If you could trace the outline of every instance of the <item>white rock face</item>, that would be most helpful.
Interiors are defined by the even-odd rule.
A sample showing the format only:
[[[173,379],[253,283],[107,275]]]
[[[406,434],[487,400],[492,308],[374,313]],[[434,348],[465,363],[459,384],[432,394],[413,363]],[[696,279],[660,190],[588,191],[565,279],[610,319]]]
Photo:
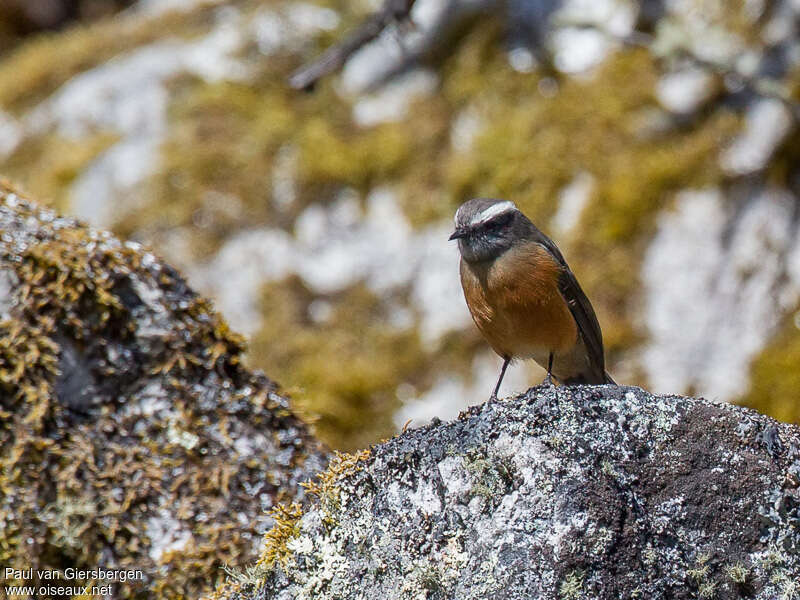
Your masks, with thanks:
[[[136,208],[139,195],[138,187],[159,167],[161,145],[167,134],[169,97],[166,84],[179,74],[187,74],[211,82],[247,79],[250,70],[237,53],[252,39],[263,54],[269,55],[283,48],[296,48],[318,30],[332,30],[340,24],[338,14],[333,10],[299,2],[286,4],[275,10],[263,10],[247,21],[233,6],[223,6],[215,11],[216,21],[209,32],[193,40],[165,39],[134,50],[75,76],[39,105],[30,111],[20,123],[0,113],[0,156],[9,153],[25,138],[54,130],[67,138],[80,139],[94,134],[107,133],[118,135],[120,139],[83,169],[71,188],[71,212],[97,226],[109,227]],[[220,3],[197,0],[172,0],[164,3],[144,2],[137,5],[137,13],[129,18],[152,18],[170,10],[190,10],[197,5]]]
[[[450,132],[450,140],[452,148],[457,151],[466,153],[471,150],[476,139],[485,125],[484,120],[476,107],[467,107],[458,113],[453,120]]]
[[[766,431],[786,449],[800,444],[798,427],[776,423],[747,409],[703,400],[649,394],[638,387],[539,387],[510,400],[483,404],[457,420],[405,433],[370,449],[370,455],[343,476],[333,474],[335,501],[313,503],[298,522],[292,556],[265,576],[257,592],[222,594],[226,598],[277,598],[421,600],[435,588],[440,598],[467,600],[505,599],[634,598],[657,600],[680,597],[692,583],[686,572],[697,568],[697,556],[710,547],[702,575],[727,592],[731,564],[739,564],[753,579],[752,599],[776,600],[800,577],[800,558],[796,550],[800,537],[783,507],[796,496],[783,482],[797,473],[800,466],[772,452],[773,444],[761,441],[760,432]],[[613,526],[625,519],[626,528]]]
[[[253,19],[251,26],[259,51],[264,55],[269,56],[283,49],[297,50],[309,37],[320,30],[329,31],[336,29],[340,22],[339,15],[334,10],[300,2],[259,11]]]
[[[110,226],[136,205],[135,187],[148,177],[158,165],[159,150],[167,130],[168,80],[180,73],[187,73],[211,81],[245,78],[247,72],[243,64],[233,56],[245,42],[237,10],[220,10],[217,24],[209,33],[197,40],[189,41],[165,40],[148,45],[75,76],[29,113],[24,121],[24,135],[33,135],[53,129],[65,137],[77,139],[100,133],[114,133],[122,138],[87,166],[73,184],[71,192],[73,213],[95,225]]]
[[[138,0],[135,5],[135,9],[142,14],[149,17],[154,17],[169,12],[175,11],[186,12],[202,5],[208,5],[219,4],[223,0]]]
[[[399,65],[406,56],[419,49],[425,37],[445,15],[445,10],[450,3],[446,0],[419,0],[414,4],[410,17],[414,24],[414,30],[403,35],[396,28],[391,28],[374,40],[360,48],[344,65],[341,78],[341,93],[355,96],[363,93]],[[475,0],[466,0],[463,4],[480,3]],[[373,9],[378,10],[382,3]]]
[[[663,48],[670,47],[682,47],[702,61],[722,65],[730,65],[743,51],[745,45],[738,35],[724,25],[724,16],[730,9],[725,0],[710,0],[700,3],[695,0],[667,0],[664,5],[670,17],[657,32],[658,37],[657,44]]]
[[[0,110],[0,159],[9,155],[18,145],[22,138],[22,132],[21,127],[15,118],[9,114]]]
[[[760,100],[750,107],[746,115],[745,128],[743,132],[728,149],[723,152],[720,159],[721,166],[729,173],[735,175],[744,175],[763,170],[777,147],[781,143],[792,128],[793,120],[788,108],[779,100],[771,98],[766,98]]]
[[[560,191],[558,208],[551,221],[551,228],[560,235],[567,235],[578,225],[582,212],[590,198],[594,185],[594,178],[588,172],[581,172],[575,176],[571,182]]]
[[[13,271],[9,269],[0,269],[0,321],[9,318],[9,314],[13,304],[13,291],[18,284],[17,278]]]
[[[588,29],[573,27],[565,27],[554,32],[551,39],[551,50],[554,55],[554,64],[559,71],[568,74],[578,74],[583,73],[600,64],[607,56],[613,46],[611,40],[603,33],[594,29]]]
[[[576,75],[589,71],[594,67],[602,63],[611,51],[618,45],[617,40],[624,38],[632,32],[635,21],[637,10],[634,4],[626,0],[565,0],[555,14],[552,20],[556,27],[550,35],[550,48],[553,53],[555,66],[560,72]]]
[[[152,517],[148,519],[146,533],[151,542],[149,553],[152,560],[157,564],[166,553],[173,552],[178,552],[184,549],[192,540],[192,533],[183,526],[167,509],[162,508],[158,517]]]
[[[654,391],[677,393],[694,386],[698,393],[711,398],[730,400],[740,396],[748,386],[750,362],[765,345],[785,310],[797,301],[800,282],[784,277],[796,275],[786,270],[783,259],[796,243],[797,229],[792,220],[793,198],[784,192],[765,190],[750,199],[740,214],[733,214],[731,205],[718,190],[685,191],[677,198],[675,210],[662,216],[658,231],[645,256],[642,273],[645,290],[644,318],[650,337],[642,356],[642,364]]]
[[[395,122],[401,120],[408,115],[409,105],[416,99],[431,94],[435,89],[438,83],[438,77],[432,71],[423,69],[416,69],[395,79],[376,92],[362,97],[357,101],[353,109],[353,121],[360,126],[369,126],[387,122]]]
[[[258,303],[261,287],[271,281],[277,281],[292,273],[298,274],[311,289],[321,294],[340,291],[363,279],[375,293],[382,294],[410,285],[414,306],[420,310],[420,332],[425,343],[435,343],[446,332],[464,327],[471,322],[461,294],[458,276],[458,252],[456,246],[447,239],[452,226],[448,223],[413,230],[400,210],[392,191],[387,188],[376,188],[368,197],[366,211],[362,214],[357,198],[350,194],[345,194],[328,207],[316,204],[305,210],[296,220],[294,237],[279,229],[263,228],[241,233],[225,244],[211,262],[191,272],[190,281],[216,298],[221,309],[235,328],[247,334],[257,331],[261,323]]]
[[[659,81],[656,88],[656,95],[662,106],[673,113],[686,114],[696,111],[711,96],[713,81],[713,77],[705,70],[693,66],[665,74]]]
[[[633,30],[638,10],[636,3],[629,0],[564,0],[554,18],[555,25],[576,25],[586,26],[591,25],[616,37],[623,37],[629,35]]]

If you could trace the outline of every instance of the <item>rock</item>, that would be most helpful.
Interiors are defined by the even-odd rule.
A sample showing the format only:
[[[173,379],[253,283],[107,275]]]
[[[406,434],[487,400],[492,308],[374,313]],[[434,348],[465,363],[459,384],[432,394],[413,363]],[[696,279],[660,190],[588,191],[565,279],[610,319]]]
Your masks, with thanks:
[[[697,0],[416,0],[412,26],[391,27],[308,94],[293,93],[286,83],[292,72],[343,40],[381,3],[296,0],[260,3],[247,0],[142,0],[114,18],[29,41],[0,61],[0,170],[61,210],[154,248],[215,304],[235,330],[251,336],[249,361],[308,393],[296,400],[319,417],[317,431],[334,447],[353,450],[395,433],[394,426],[436,396],[441,419],[481,400],[496,378],[496,367],[477,371],[470,366],[495,360],[466,312],[458,282],[458,251],[447,239],[456,207],[470,195],[507,196],[557,241],[599,315],[611,375],[658,392],[697,393],[746,404],[787,421],[800,421],[800,401],[784,373],[800,371],[800,330],[793,323],[800,304],[800,245],[795,211],[800,185],[797,107],[791,103],[800,97],[797,0],[701,3]],[[663,235],[664,225],[685,214],[685,199],[714,193],[719,208],[689,236]],[[728,275],[708,282],[669,259],[679,255],[709,265],[708,247]],[[544,375],[521,363],[515,388],[507,382],[503,393],[520,392]],[[709,338],[705,327],[682,335],[687,312],[724,336]],[[738,255],[751,247],[769,249],[754,269]],[[706,284],[685,295],[672,276]],[[661,368],[663,355],[681,368]]]
[[[304,515],[297,511],[269,534],[261,565],[260,587],[238,583],[217,592],[227,599],[360,598],[512,599],[727,598],[796,598],[800,579],[800,429],[733,405],[677,396],[655,396],[639,388],[607,386],[563,388],[539,386],[516,398],[475,406],[452,422],[409,431],[356,457],[338,458],[311,489],[319,499]]]
[[[765,99],[756,103],[748,109],[744,131],[731,146],[724,151],[721,157],[722,167],[730,173],[740,175],[750,174],[764,169],[772,155],[781,144],[793,127],[793,118],[790,110],[786,108],[780,100],[774,99]]]
[[[274,382],[241,366],[243,340],[232,332],[206,301],[188,288],[179,274],[148,251],[35,206],[6,185],[0,184],[0,488],[0,563],[14,569],[135,569],[140,574],[124,582],[103,580],[98,585],[112,584],[111,597],[194,597],[208,590],[225,575],[220,567],[254,559],[262,534],[273,522],[263,512],[279,501],[304,499],[299,483],[324,466],[327,452],[293,414]],[[67,578],[61,585],[78,585]]]

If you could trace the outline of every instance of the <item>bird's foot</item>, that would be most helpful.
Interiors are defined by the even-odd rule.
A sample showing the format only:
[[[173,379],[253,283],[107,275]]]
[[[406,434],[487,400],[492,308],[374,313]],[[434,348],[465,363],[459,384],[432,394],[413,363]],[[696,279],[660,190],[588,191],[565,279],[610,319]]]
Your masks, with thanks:
[[[498,398],[496,394],[493,393],[490,395],[489,402],[494,402],[498,401]]]
[[[554,382],[551,373],[548,372],[542,383],[544,385],[548,385],[546,386],[550,387],[554,386]]]

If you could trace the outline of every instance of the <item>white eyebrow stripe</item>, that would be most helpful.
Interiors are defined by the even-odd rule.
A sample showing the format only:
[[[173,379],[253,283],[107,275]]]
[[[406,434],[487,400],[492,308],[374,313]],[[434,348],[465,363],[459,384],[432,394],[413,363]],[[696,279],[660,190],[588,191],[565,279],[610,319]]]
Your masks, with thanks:
[[[504,201],[492,205],[487,208],[473,217],[470,222],[470,225],[474,226],[488,221],[497,215],[517,209],[516,205],[510,201]]]

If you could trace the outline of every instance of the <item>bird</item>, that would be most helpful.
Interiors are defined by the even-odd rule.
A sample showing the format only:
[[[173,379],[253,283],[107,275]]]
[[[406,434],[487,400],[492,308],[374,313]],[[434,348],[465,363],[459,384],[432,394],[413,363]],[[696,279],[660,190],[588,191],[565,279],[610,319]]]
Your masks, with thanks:
[[[556,244],[533,224],[511,201],[487,198],[474,198],[463,203],[454,215],[455,229],[449,239],[457,241],[460,254],[460,277],[465,299],[475,325],[492,348],[503,360],[499,378],[490,399],[495,400],[507,368],[511,360],[532,358],[547,371],[546,382],[551,385],[554,377],[561,385],[598,384],[616,384],[605,369],[601,329],[592,306]]]

